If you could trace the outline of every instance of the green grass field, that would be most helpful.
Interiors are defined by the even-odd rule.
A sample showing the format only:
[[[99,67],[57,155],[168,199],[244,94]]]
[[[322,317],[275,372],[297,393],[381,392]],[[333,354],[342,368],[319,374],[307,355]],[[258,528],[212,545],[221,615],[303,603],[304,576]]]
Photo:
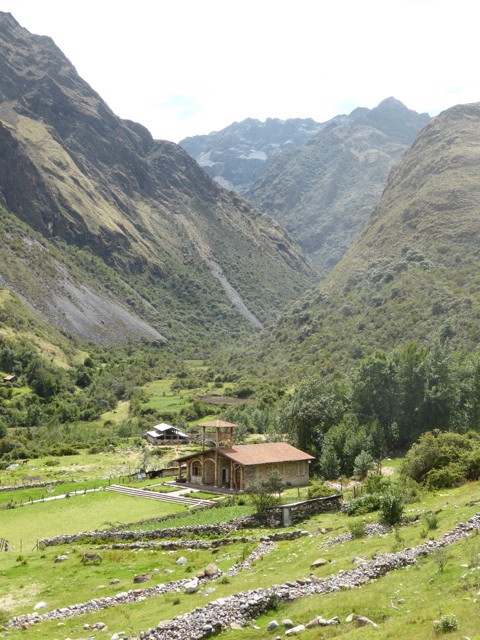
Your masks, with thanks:
[[[167,515],[187,511],[185,506],[126,496],[109,491],[101,491],[50,502],[33,504],[18,508],[0,511],[0,537],[7,539],[14,548],[15,553],[19,553],[21,542],[24,550],[31,550],[37,540],[58,535],[105,528],[110,523],[127,523],[147,518],[161,517]]]
[[[15,547],[14,552],[0,554],[0,621],[6,621],[14,615],[31,612],[38,601],[46,601],[48,610],[132,589],[134,576],[140,572],[153,576],[144,586],[190,577],[213,561],[223,570],[244,559],[258,543],[236,543],[222,548],[214,554],[209,550],[182,551],[142,550],[111,550],[89,545],[66,545],[32,552],[36,539],[65,533],[110,527],[112,523],[131,523],[172,513],[184,513],[169,521],[129,525],[132,529],[217,523],[252,513],[252,505],[223,507],[191,513],[183,507],[103,491],[62,500],[0,511],[0,537],[8,538]],[[175,593],[152,597],[134,604],[114,607],[72,619],[42,623],[26,631],[12,630],[10,638],[28,637],[37,640],[65,639],[80,640],[85,637],[84,625],[102,621],[109,627],[107,637],[122,630],[132,637],[166,619],[205,605],[210,600],[255,588],[266,587],[310,575],[312,562],[321,556],[329,562],[314,571],[319,579],[351,569],[356,556],[368,561],[376,554],[395,552],[441,536],[476,513],[479,503],[480,481],[455,489],[423,494],[418,502],[407,504],[405,515],[410,522],[387,535],[361,538],[325,547],[326,542],[349,530],[349,526],[356,521],[377,522],[377,514],[350,518],[340,512],[319,515],[294,527],[307,530],[310,535],[293,542],[279,542],[272,552],[236,576],[208,585],[215,590],[207,598],[202,590],[196,594]],[[265,630],[269,621],[289,618],[296,624],[304,624],[317,615],[327,618],[340,617],[341,625],[304,631],[301,636],[307,640],[337,638],[421,640],[448,637],[433,633],[432,621],[447,613],[456,614],[460,630],[447,634],[450,640],[480,640],[480,572],[480,535],[449,547],[449,562],[442,573],[433,556],[421,560],[416,567],[400,570],[357,589],[301,599],[260,617],[244,630],[227,630],[216,637],[251,640],[283,635],[283,629],[270,633]],[[379,630],[368,627],[358,629],[344,620],[351,612],[367,616],[379,625]],[[81,556],[84,549],[96,549],[104,558],[101,565],[82,565]],[[438,527],[427,532],[423,513],[437,512]],[[237,533],[259,539],[271,530],[253,529]],[[55,564],[53,559],[64,552],[70,558],[65,563]],[[187,557],[187,565],[179,566],[174,563],[181,554]],[[283,497],[289,501],[299,496],[295,489]]]

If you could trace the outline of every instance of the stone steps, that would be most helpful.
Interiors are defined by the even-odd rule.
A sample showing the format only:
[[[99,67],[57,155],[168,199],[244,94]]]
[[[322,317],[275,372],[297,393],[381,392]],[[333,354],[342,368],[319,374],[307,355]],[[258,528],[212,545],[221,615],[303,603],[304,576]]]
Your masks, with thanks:
[[[211,506],[215,504],[212,501],[203,499],[192,498],[182,495],[172,495],[172,493],[163,493],[119,485],[113,485],[107,486],[107,490],[113,491],[134,497],[139,497],[153,499],[160,501],[180,504],[184,504],[188,506]]]

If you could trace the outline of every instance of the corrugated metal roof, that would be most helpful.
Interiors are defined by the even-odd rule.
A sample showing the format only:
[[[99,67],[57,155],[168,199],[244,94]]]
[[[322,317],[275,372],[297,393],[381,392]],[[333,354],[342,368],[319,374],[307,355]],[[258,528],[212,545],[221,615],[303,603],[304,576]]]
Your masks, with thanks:
[[[263,443],[247,445],[237,445],[230,448],[220,448],[219,452],[226,457],[244,466],[273,463],[308,460],[314,460],[314,457],[284,442],[276,443]]]
[[[151,428],[154,429],[158,431],[164,431],[170,429],[177,429],[171,425],[169,425],[165,423],[161,423],[157,425],[155,425]]]

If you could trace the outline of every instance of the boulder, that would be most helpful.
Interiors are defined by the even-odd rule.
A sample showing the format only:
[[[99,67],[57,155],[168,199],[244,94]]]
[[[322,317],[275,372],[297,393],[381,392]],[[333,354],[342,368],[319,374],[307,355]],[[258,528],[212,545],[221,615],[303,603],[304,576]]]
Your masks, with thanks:
[[[213,577],[219,574],[220,570],[219,569],[215,563],[212,563],[208,564],[204,571],[205,575],[208,577]]]
[[[54,563],[58,563],[66,561],[69,559],[67,555],[59,555],[54,559]]]
[[[327,560],[322,558],[318,558],[318,559],[314,561],[311,565],[312,568],[315,568],[323,566],[327,564],[328,564],[328,562]]]
[[[369,625],[373,626],[373,628],[377,629],[378,625],[366,617],[364,616],[356,616],[355,619],[357,627],[363,627]]]
[[[181,557],[177,559],[176,564],[179,565],[183,566],[187,564],[187,559],[185,557],[181,556]]]
[[[268,631],[272,631],[278,628],[279,626],[279,622],[278,624],[277,620],[273,620],[267,625],[267,629]]]
[[[196,592],[199,588],[199,579],[195,577],[190,580],[184,584],[185,593],[192,593]]]
[[[288,629],[293,627],[294,626],[292,621],[289,619],[284,619],[282,622],[282,626]]]
[[[291,636],[296,635],[306,630],[304,625],[298,625],[289,629],[285,632],[285,636]]]

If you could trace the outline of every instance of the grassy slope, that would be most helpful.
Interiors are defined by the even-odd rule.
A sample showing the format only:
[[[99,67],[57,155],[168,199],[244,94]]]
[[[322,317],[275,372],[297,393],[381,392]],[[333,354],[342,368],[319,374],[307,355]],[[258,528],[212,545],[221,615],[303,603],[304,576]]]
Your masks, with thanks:
[[[389,638],[400,637],[410,640],[433,637],[431,621],[446,613],[457,614],[461,632],[448,636],[456,640],[464,636],[478,640],[478,606],[476,596],[480,583],[476,570],[462,566],[471,561],[473,544],[476,555],[480,550],[479,538],[473,538],[450,547],[451,559],[444,572],[440,573],[432,557],[422,560],[417,568],[399,571],[357,590],[307,598],[285,606],[256,620],[261,631],[250,628],[240,631],[225,631],[220,637],[262,638],[270,637],[265,628],[271,619],[291,618],[295,624],[305,623],[318,614],[328,619],[338,614],[342,620],[341,626],[322,629],[322,638]],[[238,544],[223,548],[214,556],[208,551],[162,552],[100,551],[105,558],[101,565],[83,567],[79,561],[81,548],[60,547],[42,552],[25,552],[26,566],[16,559],[16,552],[0,556],[0,571],[8,580],[9,589],[0,595],[0,601],[8,611],[5,618],[17,613],[31,611],[34,604],[41,600],[47,601],[49,609],[132,588],[133,575],[158,569],[156,583],[193,575],[213,559],[224,571],[251,551],[252,545]],[[339,513],[318,516],[300,525],[314,535],[297,543],[280,542],[272,553],[226,583],[215,583],[212,599],[252,588],[263,587],[310,575],[310,564],[320,556],[330,563],[314,571],[319,578],[351,568],[353,558],[359,556],[368,560],[375,554],[396,551],[425,542],[425,523],[421,520],[386,536],[360,539],[326,548],[324,542],[346,531],[351,519]],[[201,592],[196,594],[171,594],[65,621],[61,636],[81,639],[83,624],[104,621],[112,633],[124,629],[131,635],[167,619],[205,604],[206,597]],[[411,517],[430,511],[438,511],[439,529],[428,532],[428,538],[437,539],[458,522],[466,520],[477,511],[479,482],[456,489],[425,495],[420,502],[409,505],[407,515]],[[352,611],[369,617],[381,626],[376,633],[368,628],[357,630],[344,623],[345,617]],[[68,519],[82,529],[84,523],[79,516],[86,501],[106,494],[64,501],[71,510]],[[175,525],[201,521],[210,514],[226,519],[238,513],[218,509],[174,520]],[[39,639],[57,637],[57,623],[43,623],[29,630],[29,637]],[[148,508],[148,500],[117,504],[111,515],[117,521],[123,508]],[[52,514],[53,505],[41,505],[52,515],[50,528],[58,530],[59,519],[68,514]],[[69,552],[70,560],[62,565],[52,565],[55,554]],[[190,569],[174,565],[178,555],[186,555]],[[319,637],[317,629],[302,634],[306,639]],[[22,517],[31,507],[15,510]],[[112,578],[121,579],[118,585],[108,585]],[[258,536],[265,531],[251,531],[246,534]],[[375,521],[376,515],[365,516],[366,521]],[[173,569],[174,574],[164,574],[164,568]],[[13,592],[16,598],[7,600],[7,596]],[[102,518],[107,513],[102,502]],[[318,533],[323,528],[329,530],[327,534]],[[20,632],[13,631],[12,637],[20,636]],[[24,525],[32,527],[32,520]]]

